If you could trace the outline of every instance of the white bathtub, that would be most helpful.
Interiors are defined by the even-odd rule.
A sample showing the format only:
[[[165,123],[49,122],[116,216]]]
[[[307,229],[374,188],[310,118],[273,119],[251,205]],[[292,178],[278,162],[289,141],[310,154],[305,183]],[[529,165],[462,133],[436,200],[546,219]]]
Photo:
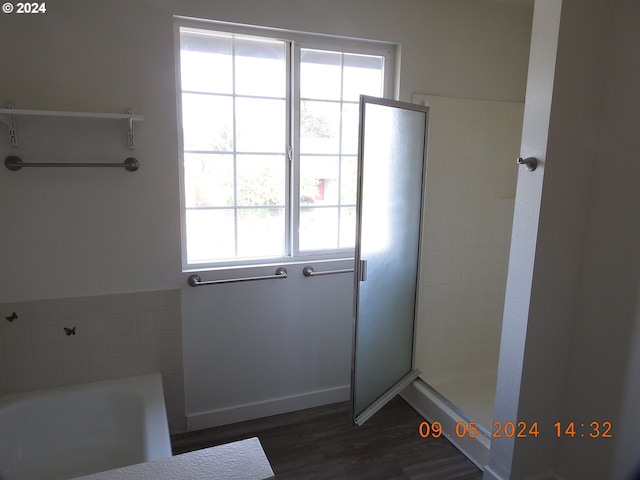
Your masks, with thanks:
[[[60,480],[171,456],[171,449],[160,373],[135,377],[21,394],[0,396],[0,480]]]

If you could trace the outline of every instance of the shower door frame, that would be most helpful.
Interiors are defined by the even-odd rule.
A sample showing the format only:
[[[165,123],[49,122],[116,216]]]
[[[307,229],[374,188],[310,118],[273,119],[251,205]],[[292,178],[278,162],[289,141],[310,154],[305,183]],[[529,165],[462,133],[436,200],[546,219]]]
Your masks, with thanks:
[[[387,403],[418,378],[420,372],[415,369],[415,350],[418,309],[418,298],[421,252],[425,207],[424,209],[427,159],[427,148],[429,117],[429,106],[367,96],[360,96],[360,117],[358,171],[358,195],[356,244],[355,253],[353,350],[351,377],[351,405],[352,417],[355,424],[361,425],[365,422]],[[378,391],[376,399],[363,408],[357,408],[356,397],[358,393],[358,356],[361,345],[359,341],[360,315],[360,297],[361,283],[367,280],[367,260],[363,260],[362,255],[363,186],[364,180],[366,108],[367,104],[411,111],[424,114],[424,127],[420,143],[415,148],[422,148],[420,167],[419,204],[411,204],[418,209],[417,242],[415,249],[415,281],[413,285],[413,309],[411,319],[411,334],[410,343],[402,346],[410,350],[409,361],[405,371],[399,375],[393,375],[385,388]],[[394,245],[393,250],[402,250],[404,246]],[[388,319],[387,324],[393,322]]]

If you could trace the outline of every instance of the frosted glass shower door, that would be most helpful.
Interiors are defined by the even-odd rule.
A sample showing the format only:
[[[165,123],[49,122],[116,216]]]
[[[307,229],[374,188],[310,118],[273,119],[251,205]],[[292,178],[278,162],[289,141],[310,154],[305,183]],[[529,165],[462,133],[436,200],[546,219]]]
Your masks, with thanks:
[[[354,422],[360,425],[418,376],[413,367],[414,334],[422,209],[422,200],[428,107],[362,96],[360,103],[360,136],[355,289],[355,323],[351,394]]]

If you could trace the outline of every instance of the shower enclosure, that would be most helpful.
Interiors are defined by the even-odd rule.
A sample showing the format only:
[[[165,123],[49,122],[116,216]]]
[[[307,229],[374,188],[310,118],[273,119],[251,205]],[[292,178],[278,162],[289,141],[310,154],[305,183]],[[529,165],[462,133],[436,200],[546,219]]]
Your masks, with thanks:
[[[488,101],[421,95],[414,95],[414,102],[430,106],[430,127],[427,158],[425,216],[423,232],[415,363],[421,374],[417,385],[434,403],[443,406],[431,421],[442,421],[445,414],[457,415],[455,422],[475,422],[489,434],[492,430],[498,359],[517,172],[516,159],[519,153],[524,103]]]
[[[361,132],[355,287],[356,291],[352,401],[355,422],[361,424],[398,392],[431,422],[439,422],[454,444],[481,467],[487,461],[493,422],[493,412],[509,250],[524,105],[520,103],[414,95],[414,106],[364,96],[361,105]],[[471,422],[485,435],[456,439],[459,423],[469,426]],[[425,168],[424,164],[427,118],[429,127]]]

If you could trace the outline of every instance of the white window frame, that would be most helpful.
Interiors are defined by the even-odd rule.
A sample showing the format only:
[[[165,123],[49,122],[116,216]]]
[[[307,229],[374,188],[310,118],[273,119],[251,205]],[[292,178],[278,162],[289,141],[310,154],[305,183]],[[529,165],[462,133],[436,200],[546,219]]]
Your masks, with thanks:
[[[278,29],[217,21],[174,16],[174,30],[177,114],[179,147],[180,209],[182,272],[221,269],[302,263],[313,261],[346,260],[354,258],[354,248],[329,250],[299,251],[299,238],[296,234],[299,226],[299,187],[298,172],[300,160],[300,137],[296,123],[291,120],[300,118],[300,73],[298,68],[301,58],[301,49],[314,49],[384,57],[384,98],[398,99],[396,80],[398,66],[397,61],[399,45],[387,42]],[[180,28],[192,28],[274,39],[290,43],[287,82],[287,142],[291,147],[291,156],[285,178],[286,199],[285,214],[285,255],[281,256],[256,259],[231,259],[223,261],[188,263],[187,254],[184,155],[184,147],[182,127],[182,97],[180,55]]]

